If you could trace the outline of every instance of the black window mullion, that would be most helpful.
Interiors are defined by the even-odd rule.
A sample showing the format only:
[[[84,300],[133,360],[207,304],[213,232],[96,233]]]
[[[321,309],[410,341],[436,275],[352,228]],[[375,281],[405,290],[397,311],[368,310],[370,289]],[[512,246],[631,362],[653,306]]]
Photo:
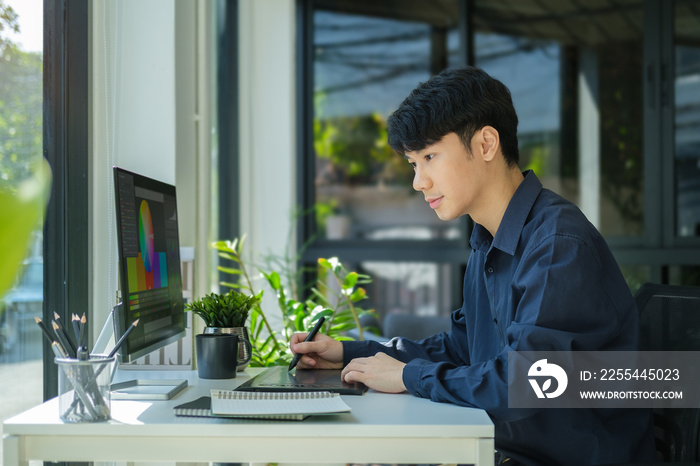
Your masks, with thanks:
[[[303,255],[299,260],[298,267],[304,271],[300,277],[301,283],[310,283],[317,277],[313,267],[317,261],[305,247],[306,243],[315,234],[315,217],[313,208],[315,204],[315,155],[313,149],[313,119],[314,108],[309,102],[313,102],[313,37],[314,33],[313,10],[312,0],[299,0],[297,4],[297,61],[296,74],[297,98],[296,106],[297,110],[297,152],[296,187],[297,205],[301,207],[302,211],[297,213],[296,223],[297,245],[297,251],[303,251]]]
[[[674,72],[675,68],[674,57],[674,1],[660,1],[659,22],[658,26],[660,31],[659,44],[660,53],[659,62],[660,67],[659,96],[659,102],[660,122],[659,127],[661,141],[660,150],[662,182],[662,194],[661,198],[663,215],[661,223],[664,229],[662,239],[662,247],[671,248],[675,245],[677,219],[675,179],[675,162],[676,154],[674,141],[675,135]]]
[[[474,42],[475,30],[473,22],[474,12],[474,4],[475,0],[462,0],[460,3],[460,20],[459,24],[461,64],[473,66],[475,63]]]
[[[216,23],[220,24],[217,34],[217,79],[218,151],[218,175],[219,180],[218,205],[218,239],[231,239],[240,236],[239,183],[230,181],[239,179],[239,141],[238,54],[238,0],[219,0],[217,10],[222,19]]]
[[[44,0],[44,61],[43,146],[44,154],[52,169],[53,181],[44,228],[44,293],[43,320],[50,322],[56,312],[64,322],[69,321],[71,313],[81,314],[89,310],[89,247],[88,226],[89,222],[88,131],[88,0]],[[57,395],[57,370],[50,347],[44,345],[44,400]]]
[[[313,208],[315,204],[315,156],[313,148],[313,127],[314,109],[312,104],[314,79],[313,48],[314,27],[313,16],[313,6],[311,0],[299,0],[297,8],[297,37],[298,49],[296,82],[297,80],[297,132],[299,136],[297,146],[297,205],[302,206],[303,212],[298,212],[297,225],[298,250],[302,250],[306,241],[315,234],[315,224]]]

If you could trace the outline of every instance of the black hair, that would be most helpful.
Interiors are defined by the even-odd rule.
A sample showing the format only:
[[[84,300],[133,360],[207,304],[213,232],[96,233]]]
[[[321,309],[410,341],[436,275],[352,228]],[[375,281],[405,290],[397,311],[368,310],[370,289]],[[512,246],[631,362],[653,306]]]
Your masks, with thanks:
[[[491,126],[498,131],[503,155],[508,166],[519,164],[519,155],[517,133],[518,118],[513,105],[510,92],[504,84],[490,76],[481,69],[473,67],[445,70],[427,81],[419,84],[388,119],[388,141],[390,146],[400,154],[410,151],[420,150],[439,141],[447,134],[453,132],[459,136],[465,148],[471,153],[471,140],[476,132],[485,126]]]

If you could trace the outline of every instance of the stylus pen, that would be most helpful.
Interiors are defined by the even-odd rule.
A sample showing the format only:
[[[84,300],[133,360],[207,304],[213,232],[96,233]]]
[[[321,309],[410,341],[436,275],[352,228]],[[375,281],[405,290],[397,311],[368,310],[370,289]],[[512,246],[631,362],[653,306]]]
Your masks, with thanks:
[[[304,341],[312,341],[320,329],[326,318],[322,316],[319,319]],[[295,368],[302,356],[299,352],[293,356],[294,357],[289,366],[288,371],[290,371]]]

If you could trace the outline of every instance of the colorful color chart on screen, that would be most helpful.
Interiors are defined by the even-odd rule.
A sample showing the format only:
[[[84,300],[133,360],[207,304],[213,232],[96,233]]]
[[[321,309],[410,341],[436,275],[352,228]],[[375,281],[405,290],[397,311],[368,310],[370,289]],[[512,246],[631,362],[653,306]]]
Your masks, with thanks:
[[[130,293],[168,287],[166,251],[155,251],[155,236],[150,208],[147,200],[142,200],[138,212],[138,238],[139,252],[137,257],[127,258],[129,290]]]

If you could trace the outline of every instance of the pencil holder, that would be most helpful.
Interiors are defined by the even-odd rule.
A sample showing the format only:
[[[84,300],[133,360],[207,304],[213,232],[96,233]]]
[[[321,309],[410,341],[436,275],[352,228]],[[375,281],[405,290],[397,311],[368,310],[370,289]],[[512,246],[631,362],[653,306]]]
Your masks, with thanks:
[[[110,366],[116,358],[92,357],[87,360],[56,358],[55,361],[59,368],[58,375],[59,417],[65,422],[75,423],[104,421],[110,419],[110,391],[111,375]]]

